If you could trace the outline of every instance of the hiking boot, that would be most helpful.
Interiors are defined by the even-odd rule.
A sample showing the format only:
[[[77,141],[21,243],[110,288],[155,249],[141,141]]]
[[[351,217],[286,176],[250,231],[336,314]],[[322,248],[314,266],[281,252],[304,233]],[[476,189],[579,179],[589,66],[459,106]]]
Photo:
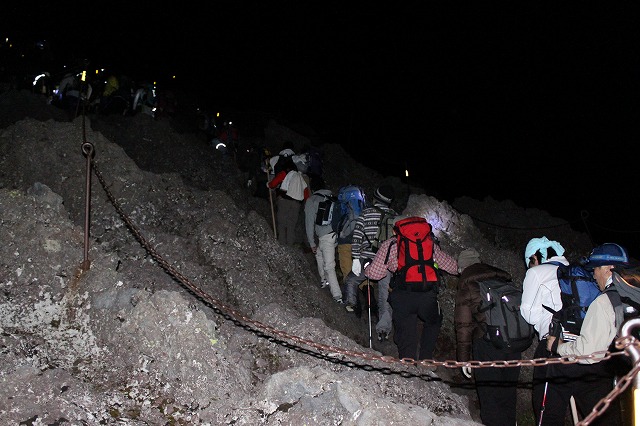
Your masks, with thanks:
[[[327,280],[323,280],[321,283],[321,288],[325,288],[329,286],[329,282]]]
[[[355,307],[352,305],[349,304],[345,306],[345,309],[349,312],[353,312],[355,311]]]

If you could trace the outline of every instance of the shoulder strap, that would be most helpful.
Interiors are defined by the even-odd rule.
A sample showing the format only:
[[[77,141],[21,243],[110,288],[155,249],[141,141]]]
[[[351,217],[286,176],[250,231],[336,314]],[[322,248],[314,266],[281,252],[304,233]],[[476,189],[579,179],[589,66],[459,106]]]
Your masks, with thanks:
[[[393,239],[391,243],[389,245],[387,253],[385,259],[385,265],[388,264],[388,263],[390,256],[391,249],[394,244],[396,244],[397,240],[395,239]]]
[[[616,289],[611,287],[607,289],[603,292],[607,295],[614,309],[615,315],[615,321],[616,329],[618,331],[624,320],[624,313],[622,301],[620,295]]]

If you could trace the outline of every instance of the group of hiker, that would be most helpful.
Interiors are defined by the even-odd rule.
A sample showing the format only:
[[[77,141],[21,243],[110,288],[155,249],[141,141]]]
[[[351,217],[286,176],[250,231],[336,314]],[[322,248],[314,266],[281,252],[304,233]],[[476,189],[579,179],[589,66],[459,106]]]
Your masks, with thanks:
[[[454,315],[456,335],[456,356],[458,361],[518,361],[536,339],[534,358],[583,357],[572,363],[541,364],[534,367],[532,383],[532,406],[536,424],[564,426],[570,405],[574,416],[586,417],[613,388],[614,382],[632,367],[613,359],[603,359],[605,350],[615,351],[614,340],[619,337],[624,312],[640,311],[640,277],[635,264],[621,245],[610,243],[598,246],[576,266],[584,275],[581,280],[591,287],[590,305],[581,307],[570,328],[565,322],[570,305],[578,295],[566,295],[559,272],[571,266],[560,243],[543,237],[531,239],[525,248],[526,275],[521,286],[514,285],[510,272],[482,261],[477,249],[470,247],[453,256],[441,249],[425,218],[397,214],[391,206],[395,196],[393,187],[383,183],[374,190],[371,203],[366,203],[363,190],[355,185],[345,185],[334,195],[320,174],[310,178],[297,168],[292,149],[287,146],[278,156],[289,158],[278,167],[266,187],[277,191],[277,232],[280,243],[291,245],[299,212],[303,207],[306,239],[316,260],[320,287],[328,287],[335,302],[356,313],[362,309],[360,299],[364,297],[370,310],[374,301],[377,308],[375,329],[378,340],[384,342],[392,335],[400,359],[424,360],[433,358],[443,318],[438,301],[438,287],[442,272],[458,277]],[[482,422],[487,425],[517,425],[517,393],[521,368],[517,366],[472,368],[465,365],[461,375],[475,382]],[[507,340],[507,324],[495,326],[491,309],[512,299],[516,300],[514,318],[524,335],[518,344]],[[615,399],[591,424],[622,424],[622,404]],[[507,282],[510,291],[495,301],[487,283],[496,288]],[[348,205],[347,199],[357,199],[356,208]]]

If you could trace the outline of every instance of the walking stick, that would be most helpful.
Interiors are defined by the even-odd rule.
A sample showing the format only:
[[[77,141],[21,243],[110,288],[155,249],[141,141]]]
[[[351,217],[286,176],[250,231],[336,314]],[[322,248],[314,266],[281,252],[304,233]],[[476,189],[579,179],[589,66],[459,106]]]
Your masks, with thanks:
[[[368,310],[369,332],[369,345],[371,349],[372,347],[372,330],[371,309],[371,294],[370,281],[368,277],[367,279],[367,288]]]
[[[572,394],[570,399],[570,403],[573,421],[573,424],[576,425],[578,424],[580,420],[579,417],[576,404],[575,399]]]
[[[538,425],[539,426],[541,426],[546,403],[547,391],[548,385],[548,381],[546,381],[545,384],[543,398],[540,414]]]
[[[278,239],[277,238],[276,221],[275,217],[273,201],[272,192],[271,188],[268,188],[270,204],[271,208],[272,219],[274,234],[274,238]],[[267,182],[269,182],[269,164],[268,160],[269,159],[265,160],[267,164],[266,169],[267,178]]]

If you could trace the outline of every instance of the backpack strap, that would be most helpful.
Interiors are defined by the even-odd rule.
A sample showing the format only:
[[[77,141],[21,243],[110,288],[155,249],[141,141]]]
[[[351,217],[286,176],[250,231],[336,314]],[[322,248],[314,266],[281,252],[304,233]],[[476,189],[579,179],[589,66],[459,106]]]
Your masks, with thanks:
[[[397,241],[395,238],[389,245],[387,253],[385,257],[385,265],[388,264],[388,263],[390,256],[391,249],[393,245],[397,243]]]
[[[378,221],[378,226],[380,226],[380,222],[385,213],[385,211],[379,207],[375,205],[372,205],[373,208],[377,210],[381,214],[380,219],[379,223]],[[369,247],[373,247],[373,243],[372,242],[369,238],[366,233],[363,232],[364,235],[369,245]]]
[[[607,295],[614,309],[615,315],[615,322],[617,333],[624,320],[624,310],[622,300],[620,295],[613,285],[608,288],[603,292]]]

